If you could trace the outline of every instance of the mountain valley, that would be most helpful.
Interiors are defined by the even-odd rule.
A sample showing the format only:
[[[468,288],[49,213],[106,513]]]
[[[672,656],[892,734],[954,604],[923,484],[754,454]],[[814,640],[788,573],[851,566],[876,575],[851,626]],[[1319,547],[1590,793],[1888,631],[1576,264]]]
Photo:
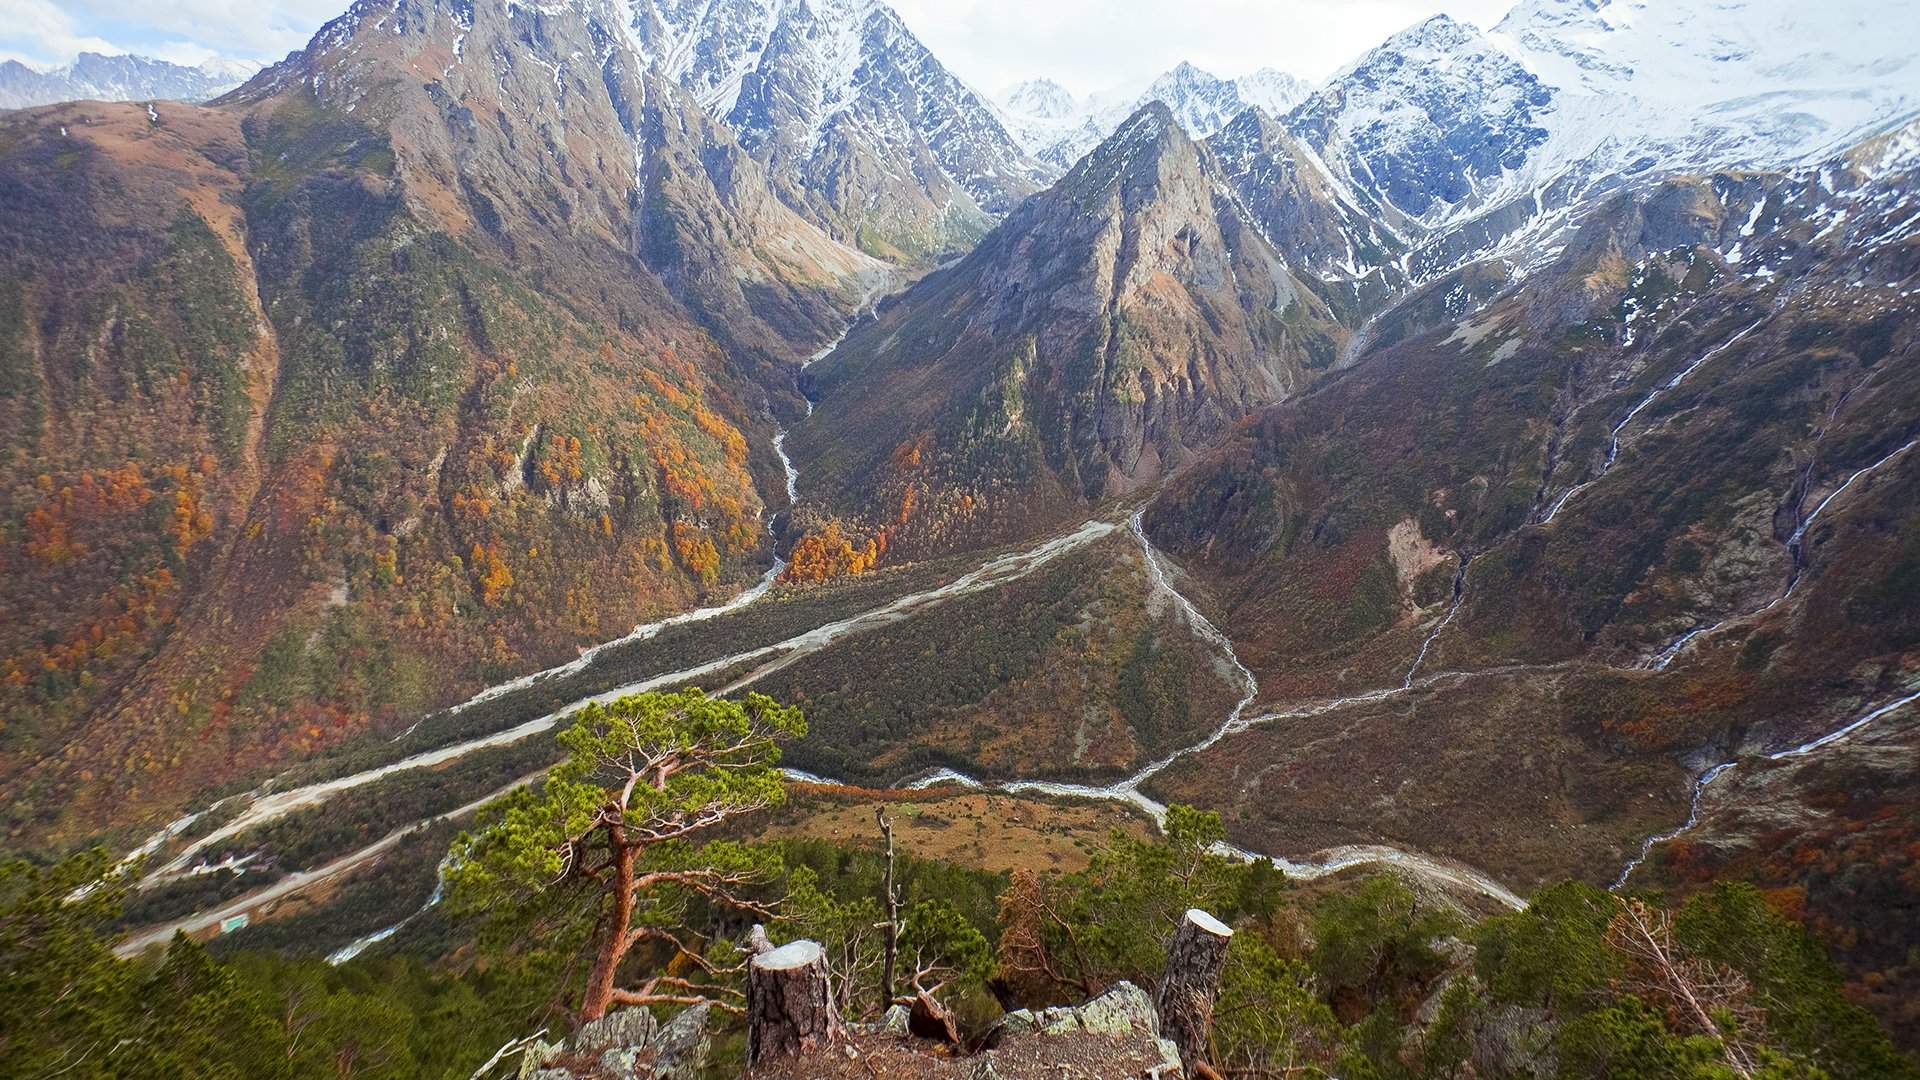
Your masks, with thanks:
[[[209,101],[75,101],[0,112],[0,770],[5,848],[34,862],[100,842],[128,868],[123,956],[186,934],[224,949],[472,962],[454,833],[559,787],[568,726],[636,694],[700,686],[730,701],[761,693],[806,713],[782,760],[794,800],[765,831],[784,845],[851,844],[873,807],[908,817],[947,875],[997,875],[1006,905],[1027,874],[1100,872],[1121,843],[1177,842],[1193,811],[1219,814],[1209,857],[1283,878],[1294,902],[1338,903],[1378,872],[1471,921],[1529,918],[1568,879],[1627,902],[1708,903],[1743,882],[1838,965],[1831,993],[1870,1010],[1892,1039],[1884,1070],[1777,1075],[1915,1075],[1920,730],[1920,70],[1892,13],[1850,0],[1817,11],[1780,0],[1524,0],[1486,32],[1442,14],[1401,31],[1316,86],[1272,70],[1227,80],[1185,63],[1146,87],[1080,99],[1045,78],[982,97],[880,0],[358,0],[305,47]],[[1471,957],[1443,979],[1326,994],[1341,1031],[1431,1014]],[[1557,1075],[1478,1066],[1457,1076]]]

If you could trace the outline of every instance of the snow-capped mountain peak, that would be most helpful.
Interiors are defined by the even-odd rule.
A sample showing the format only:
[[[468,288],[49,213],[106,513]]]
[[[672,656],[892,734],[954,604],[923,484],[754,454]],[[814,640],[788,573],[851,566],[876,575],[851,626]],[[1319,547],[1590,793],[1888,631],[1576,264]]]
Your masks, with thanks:
[[[1272,68],[1264,68],[1234,80],[1238,96],[1245,105],[1258,107],[1274,117],[1284,116],[1313,94],[1313,86],[1305,80],[1291,74]]]
[[[1550,136],[1543,123],[1553,104],[1553,93],[1519,60],[1470,25],[1441,14],[1400,32],[1347,67],[1289,117],[1290,127],[1357,186],[1375,190],[1389,203],[1414,217],[1427,217],[1476,200],[1485,188],[1525,165],[1529,154]]]
[[[1016,85],[999,102],[1009,129],[1035,157],[1065,170],[1150,103],[1166,105],[1173,119],[1197,140],[1218,131],[1247,108],[1257,106],[1278,117],[1309,96],[1310,88],[1303,80],[1270,68],[1236,79],[1224,79],[1192,63],[1182,62],[1145,85],[1124,88],[1076,100],[1050,80],[1038,79]]]
[[[794,203],[841,239],[865,228],[870,235],[913,236],[911,246],[938,249],[976,236],[989,215],[1003,212],[1050,177],[1009,135],[992,106],[944,67],[889,6],[879,0],[625,0],[631,10],[630,34],[644,63],[684,87],[739,134],[742,144],[768,164]],[[905,218],[893,211],[903,198],[913,206]],[[885,196],[868,185],[888,187],[900,198]]]
[[[1197,137],[1203,137],[1216,131],[1245,107],[1232,80],[1222,79],[1188,62],[1183,62],[1150,84],[1142,100],[1164,103],[1171,111],[1176,121]]]
[[[1670,171],[1745,165],[1779,166],[1814,160],[1920,111],[1920,64],[1909,43],[1920,38],[1920,4],[1855,0],[1522,0],[1490,34],[1442,14],[1405,29],[1345,68],[1289,119],[1289,126],[1356,186],[1374,190],[1409,215],[1433,226],[1561,184],[1584,191],[1648,168]]]
[[[1017,83],[1002,93],[998,103],[1012,115],[1050,120],[1069,119],[1079,112],[1081,105],[1073,95],[1058,83],[1050,79],[1040,78]]]

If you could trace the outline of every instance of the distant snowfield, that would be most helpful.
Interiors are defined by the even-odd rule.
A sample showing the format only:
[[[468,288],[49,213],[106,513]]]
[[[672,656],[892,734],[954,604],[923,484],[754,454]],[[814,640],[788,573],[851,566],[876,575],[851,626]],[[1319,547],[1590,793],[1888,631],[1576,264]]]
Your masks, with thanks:
[[[1747,166],[1783,168],[1814,163],[1920,113],[1920,65],[1913,43],[1920,40],[1920,0],[1523,0],[1485,39],[1552,91],[1552,102],[1534,119],[1547,134],[1524,165],[1477,193],[1473,208],[1498,204],[1572,173],[1597,175],[1649,167],[1666,171]]]
[[[1665,172],[1751,165],[1778,168],[1812,164],[1920,113],[1920,0],[1523,0],[1493,30],[1484,33],[1441,15],[1395,35],[1327,80],[1305,111],[1332,118],[1331,145],[1317,148],[1338,165],[1340,147],[1359,147],[1369,161],[1340,167],[1350,182],[1377,188],[1372,166],[1385,156],[1422,157],[1430,140],[1459,124],[1461,116],[1433,116],[1424,100],[1437,95],[1508,135],[1525,138],[1524,164],[1474,177],[1469,197],[1424,208],[1401,207],[1430,227],[1441,227],[1568,179],[1597,180],[1652,169]],[[1289,93],[1268,73],[1230,82],[1182,66],[1137,95],[1116,94],[1076,100],[1045,79],[1021,84],[1003,95],[999,105],[1011,134],[1042,159],[1065,168],[1149,99],[1165,100],[1194,137],[1207,137],[1227,121],[1218,110],[1257,105],[1279,119],[1301,104],[1305,83]],[[1536,85],[1549,95],[1543,106],[1528,99]]]

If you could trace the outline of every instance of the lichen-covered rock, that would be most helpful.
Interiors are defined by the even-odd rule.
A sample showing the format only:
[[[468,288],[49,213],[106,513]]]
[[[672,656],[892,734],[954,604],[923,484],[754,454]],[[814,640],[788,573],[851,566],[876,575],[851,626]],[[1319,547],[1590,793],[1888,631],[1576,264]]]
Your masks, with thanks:
[[[710,1022],[711,1007],[702,1003],[683,1010],[657,1032],[652,1043],[654,1054],[653,1067],[655,1080],[691,1080],[700,1073],[706,1064],[711,1048]]]
[[[888,1009],[881,1023],[881,1029],[886,1034],[903,1037],[909,1034],[910,1016],[910,1010],[904,1005],[895,1004]]]
[[[1038,1028],[1043,1035],[1059,1035],[1086,1032],[1098,1034],[1120,1035],[1139,1030],[1159,1032],[1158,1018],[1148,994],[1130,982],[1121,982],[1106,993],[1080,1006],[1045,1010],[1041,1015]]]
[[[532,1039],[521,1053],[515,1080],[695,1080],[707,1066],[711,1045],[709,1030],[710,1008],[704,1004],[687,1008],[662,1026],[647,1009],[627,1009],[587,1023],[558,1045]]]
[[[1159,1016],[1148,993],[1129,982],[1121,982],[1105,993],[1079,1006],[1044,1009],[1036,1014],[1024,1012],[1009,1014],[1000,1026],[999,1047],[1014,1051],[1009,1057],[1020,1057],[1051,1040],[1064,1040],[1096,1035],[1117,1042],[1137,1042],[1155,1053],[1171,1075],[1178,1076],[1183,1068],[1179,1052],[1171,1041],[1161,1037]],[[996,1069],[1007,1070],[1005,1061]]]
[[[653,1040],[658,1027],[657,1021],[649,1011],[643,1008],[629,1008],[614,1012],[582,1025],[566,1042],[567,1050],[577,1053],[591,1055],[613,1048],[631,1048],[645,1046]]]
[[[1031,1010],[1023,1008],[1005,1014],[990,1028],[987,1038],[989,1043],[996,1043],[1003,1038],[1035,1033],[1040,1029],[1039,1017]]]
[[[648,1059],[652,1055],[646,1047],[614,1047],[603,1052],[598,1063],[598,1080],[650,1080],[656,1074]]]
[[[1509,1006],[1494,1012],[1480,1024],[1475,1034],[1472,1057],[1475,1068],[1484,1075],[1503,1076],[1552,1076],[1558,1073],[1557,1055],[1553,1052],[1550,1014],[1546,1010]]]
[[[543,1077],[542,1073],[555,1071],[544,1068],[556,1058],[563,1048],[560,1044],[549,1043],[534,1037],[520,1052],[518,1069],[515,1074],[517,1080],[552,1080],[552,1077]]]

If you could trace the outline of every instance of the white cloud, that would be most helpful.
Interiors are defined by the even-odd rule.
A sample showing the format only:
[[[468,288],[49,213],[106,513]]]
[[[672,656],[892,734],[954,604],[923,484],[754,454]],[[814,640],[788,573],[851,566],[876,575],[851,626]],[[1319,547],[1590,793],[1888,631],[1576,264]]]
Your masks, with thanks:
[[[277,61],[288,52],[300,48],[324,22],[344,12],[350,0],[169,0],[132,10],[125,0],[63,0],[64,5],[85,21],[136,24],[146,34],[188,42],[219,55]]]
[[[1272,66],[1317,82],[1394,32],[1442,11],[1486,28],[1498,20],[1514,0],[891,0],[907,23],[943,61],[978,88],[993,93],[1021,79],[1048,75],[1080,95],[1141,82],[1186,59],[1226,77]]]
[[[273,61],[304,45],[322,23],[343,12],[349,0],[172,0],[136,7],[119,0],[0,0],[0,59],[17,59],[42,68],[68,63],[81,51],[109,53],[132,52],[193,65],[215,57]]]
[[[103,38],[83,32],[68,13],[47,0],[0,0],[0,59],[14,59],[42,69],[66,62],[83,50],[110,53],[125,51]]]

